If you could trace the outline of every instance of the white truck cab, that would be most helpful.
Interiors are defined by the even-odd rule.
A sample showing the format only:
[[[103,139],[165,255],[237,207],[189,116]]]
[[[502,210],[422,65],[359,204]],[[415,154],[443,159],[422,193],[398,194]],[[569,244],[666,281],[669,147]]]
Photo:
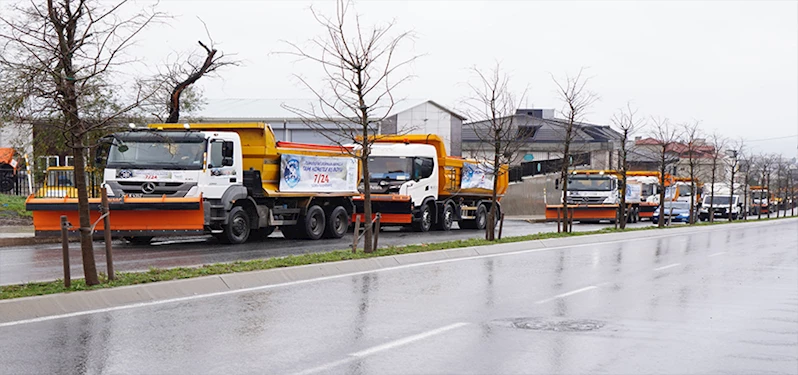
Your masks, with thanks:
[[[201,195],[208,199],[221,199],[230,186],[243,184],[242,155],[240,151],[241,143],[239,135],[234,132],[206,132],[202,131],[174,132],[133,131],[116,134],[109,152],[104,178],[109,196],[116,197],[197,197]]]
[[[569,174],[567,180],[567,204],[616,204],[620,202],[620,196],[618,188],[618,180],[616,176],[609,174],[598,173],[600,174]]]
[[[371,152],[369,157],[370,189],[373,194],[397,194],[410,196],[414,207],[420,207],[428,199],[438,200],[439,184],[437,151],[434,146],[422,144],[386,143],[374,143],[371,148]]]

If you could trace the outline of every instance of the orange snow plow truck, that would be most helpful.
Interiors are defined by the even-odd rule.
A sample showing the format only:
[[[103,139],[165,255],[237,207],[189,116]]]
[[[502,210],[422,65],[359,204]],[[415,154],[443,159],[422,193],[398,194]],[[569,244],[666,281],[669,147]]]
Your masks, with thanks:
[[[226,243],[242,243],[250,239],[266,238],[278,225],[285,237],[306,239],[339,238],[347,232],[354,209],[351,198],[358,195],[358,163],[345,148],[339,147],[282,142],[277,142],[271,128],[265,123],[152,124],[148,127],[115,134],[106,138],[107,163],[104,174],[105,188],[108,192],[112,234],[116,237],[125,237],[134,242],[147,243],[155,236],[211,234]],[[71,223],[78,223],[77,198],[43,198],[32,196],[26,200],[26,208],[32,212],[37,235],[56,234],[60,233],[60,215],[66,215]],[[100,198],[90,198],[91,222],[98,222]],[[100,219],[96,229],[101,234],[102,223]]]
[[[369,160],[370,188],[373,212],[381,212],[381,225],[411,225],[415,230],[424,232],[433,229],[449,231],[456,222],[461,229],[485,229],[492,204],[497,206],[498,219],[501,209],[499,202],[506,191],[509,182],[508,165],[502,165],[495,183],[497,190],[497,202],[492,201],[494,182],[493,166],[478,161],[447,155],[444,140],[435,134],[416,135],[379,136],[372,145]],[[363,197],[355,197],[354,202],[362,222]]]
[[[598,222],[602,220],[613,222],[617,220],[621,194],[625,195],[627,221],[632,223],[647,219],[651,219],[655,210],[659,204],[659,173],[650,171],[627,171],[626,190],[622,190],[619,182],[624,174],[613,170],[575,170],[570,172],[567,177],[567,195],[566,199],[568,208],[572,212],[574,221],[587,222]],[[546,221],[553,221],[565,215],[561,204],[547,204],[546,209]],[[666,192],[673,184],[675,179],[667,173],[665,180]]]

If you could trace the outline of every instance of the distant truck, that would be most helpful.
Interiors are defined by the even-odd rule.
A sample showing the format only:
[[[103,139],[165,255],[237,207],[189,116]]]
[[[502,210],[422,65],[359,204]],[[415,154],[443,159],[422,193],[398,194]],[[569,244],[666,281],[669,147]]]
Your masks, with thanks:
[[[18,162],[16,156],[15,158],[16,152],[13,148],[0,148],[0,193],[7,193],[12,191],[15,187],[17,183]]]
[[[113,236],[130,238],[133,242],[147,243],[155,236],[185,235],[210,233],[223,243],[242,243],[251,238],[265,238],[279,225],[285,238],[340,238],[348,229],[354,209],[351,198],[358,195],[357,161],[340,147],[277,142],[271,128],[263,123],[218,124],[151,124],[148,129],[133,129],[110,136],[104,179],[112,213],[111,228]],[[71,197],[49,198],[30,196],[25,205],[33,214],[36,234],[57,234],[60,230],[59,216],[66,215],[72,223],[78,223],[77,200]],[[99,211],[92,209],[92,222],[98,219]],[[90,199],[91,207],[97,207],[100,199]]]
[[[751,200],[751,204],[752,208],[751,213],[752,215],[763,214],[767,214],[773,210],[774,204],[774,200],[772,195],[765,186],[750,186]]]
[[[487,226],[488,213],[492,205],[497,205],[497,220],[501,211],[500,200],[506,191],[509,179],[508,166],[502,164],[497,183],[498,197],[496,203],[491,199],[494,183],[493,166],[477,161],[447,155],[443,140],[436,134],[423,135],[381,136],[372,145],[369,159],[370,185],[373,212],[381,212],[381,225],[411,225],[415,231],[425,232],[434,229],[449,231],[456,222],[461,229],[483,229]],[[363,197],[354,197],[357,213],[363,214]]]
[[[569,210],[573,210],[574,221],[587,222],[596,222],[604,220],[614,223],[617,219],[621,193],[620,184],[623,174],[614,170],[574,170],[569,173],[567,179],[567,202]],[[649,171],[628,171],[627,176],[627,183],[625,193],[625,212],[629,222],[633,223],[645,219],[651,219],[659,204],[659,193],[661,192],[659,184],[659,172]],[[675,186],[674,178],[667,173],[665,178],[666,200],[675,202],[678,197],[678,191]],[[557,219],[558,215],[564,215],[561,204],[551,204],[546,206],[546,219],[550,221]]]
[[[742,186],[735,186],[733,196],[730,187],[728,183],[714,183],[714,195],[709,192],[713,189],[711,184],[706,186],[702,199],[702,203],[699,212],[699,220],[704,221],[709,220],[710,212],[713,212],[714,218],[731,218],[735,220],[744,216],[747,210],[743,206],[744,194],[746,194]]]

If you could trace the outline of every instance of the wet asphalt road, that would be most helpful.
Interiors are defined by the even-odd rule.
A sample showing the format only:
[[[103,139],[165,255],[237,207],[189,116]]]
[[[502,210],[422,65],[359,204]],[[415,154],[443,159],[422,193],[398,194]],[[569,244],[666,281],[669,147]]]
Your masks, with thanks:
[[[653,233],[650,238],[544,249],[410,266],[257,290],[16,325],[0,327],[0,365],[3,373],[138,373],[393,374],[673,373],[798,374],[798,219],[771,222],[741,224]]]
[[[220,244],[210,237],[178,238],[157,242],[147,246],[140,246],[121,241],[114,241],[114,266],[116,271],[143,271],[153,267],[164,268],[228,262],[315,252],[323,252],[351,248],[352,235],[348,234],[341,239],[312,241],[284,239],[277,231],[265,241],[234,245]],[[62,250],[60,243],[10,248],[0,248],[0,285],[63,278]],[[394,227],[383,230],[380,234],[380,246],[415,244],[484,237],[484,231],[454,229],[448,232],[438,232],[418,233]],[[556,223],[543,223],[531,224],[524,221],[507,220],[503,229],[503,236],[517,236],[556,230]],[[71,273],[73,277],[83,277],[79,243],[72,243],[70,247]],[[99,271],[106,272],[104,242],[96,242],[94,247]],[[594,230],[613,225],[607,224],[574,224],[574,231]],[[652,225],[646,222],[629,225],[630,227]]]

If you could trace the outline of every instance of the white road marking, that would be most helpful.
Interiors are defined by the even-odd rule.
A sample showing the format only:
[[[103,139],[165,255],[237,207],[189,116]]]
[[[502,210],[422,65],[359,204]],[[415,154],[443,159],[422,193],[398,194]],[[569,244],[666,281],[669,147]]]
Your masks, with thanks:
[[[410,336],[360,351],[350,354],[350,356],[359,357],[363,357],[383,351],[408,344],[417,341],[455,329],[468,325],[468,323],[460,322],[461,323],[456,323],[442,327],[418,334]]]
[[[709,257],[713,257],[721,255],[726,254],[726,252],[717,252],[719,253],[715,253],[708,256]]]
[[[346,358],[336,361],[325,364],[315,367],[299,372],[292,374],[295,375],[309,375],[321,372],[329,371],[331,369],[354,361],[359,358],[355,358],[349,357],[351,358]]]
[[[660,271],[675,267],[677,267],[681,265],[680,263],[675,263],[669,265],[653,269],[655,270],[653,271]]]
[[[594,285],[593,285],[586,287],[575,290],[554,296],[553,297],[542,300],[536,302],[536,304],[542,304],[550,302],[557,299],[562,298],[569,296],[586,291],[595,289],[598,287]]]
[[[357,352],[350,353],[348,358],[345,358],[295,373],[294,375],[308,375],[330,370],[334,368],[380,352],[406,345],[411,343],[455,329],[467,326],[469,323],[460,322],[449,325],[428,331],[396,340]]]
[[[366,271],[355,272],[296,281],[210,293],[155,301],[137,303],[128,305],[82,311],[64,314],[0,323],[0,328],[11,326],[86,315],[124,310],[134,308],[154,306],[171,303],[188,301],[235,294],[266,290],[288,286],[300,285],[308,283],[331,280],[373,273],[455,262],[479,259],[492,258],[571,248],[594,247],[599,244],[604,245],[641,240],[638,238],[588,243],[576,245],[564,245],[547,248],[523,250],[494,254],[490,254],[417,263]],[[725,226],[718,226],[717,230],[713,228],[708,230],[683,230],[679,228],[671,234],[667,234],[648,236],[645,240],[682,236],[686,233],[696,233],[701,232],[705,233],[726,230]],[[769,223],[735,223],[728,226],[746,225],[750,227],[769,225]]]

